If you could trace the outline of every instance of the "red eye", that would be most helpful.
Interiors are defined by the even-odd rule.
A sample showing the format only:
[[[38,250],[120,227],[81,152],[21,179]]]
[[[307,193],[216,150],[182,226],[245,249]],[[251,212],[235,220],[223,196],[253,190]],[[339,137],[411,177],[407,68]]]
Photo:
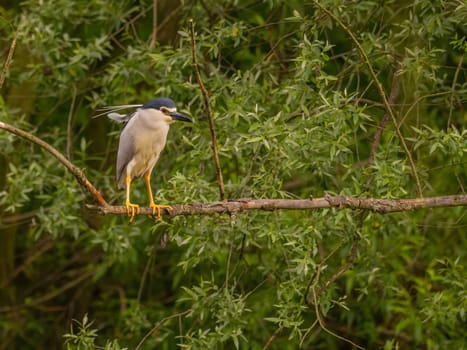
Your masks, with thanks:
[[[168,109],[164,107],[161,107],[160,110],[162,113],[167,114],[169,113]]]

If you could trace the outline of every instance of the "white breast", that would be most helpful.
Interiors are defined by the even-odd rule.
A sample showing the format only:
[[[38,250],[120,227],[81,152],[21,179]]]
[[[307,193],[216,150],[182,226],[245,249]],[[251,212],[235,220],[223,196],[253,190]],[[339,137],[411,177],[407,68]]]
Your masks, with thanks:
[[[131,125],[131,130],[135,130],[134,136],[134,156],[127,166],[127,174],[131,174],[132,178],[143,176],[147,171],[151,171],[159,158],[160,154],[165,146],[169,129],[169,125],[171,118],[156,110],[139,110],[137,115],[130,121],[133,125]]]

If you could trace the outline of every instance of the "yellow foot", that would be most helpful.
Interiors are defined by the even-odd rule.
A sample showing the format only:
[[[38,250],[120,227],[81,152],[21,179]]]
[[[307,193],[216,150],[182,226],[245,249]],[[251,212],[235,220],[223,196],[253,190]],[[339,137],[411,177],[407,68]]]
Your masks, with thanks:
[[[152,217],[153,219],[156,214],[157,211],[157,214],[156,221],[160,220],[161,214],[161,209],[166,209],[173,210],[173,208],[171,206],[167,205],[158,205],[154,203],[150,203],[149,205],[152,209]]]
[[[139,214],[139,205],[130,203],[128,200],[125,205],[126,205],[127,213],[130,218],[129,222],[132,222],[134,218],[135,215]]]

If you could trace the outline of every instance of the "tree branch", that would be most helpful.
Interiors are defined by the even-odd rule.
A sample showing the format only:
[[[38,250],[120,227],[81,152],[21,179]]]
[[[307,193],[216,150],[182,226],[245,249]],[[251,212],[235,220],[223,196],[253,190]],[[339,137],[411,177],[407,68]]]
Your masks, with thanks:
[[[464,194],[423,198],[399,199],[387,199],[365,198],[342,196],[331,196],[326,194],[325,197],[313,199],[242,199],[204,203],[172,204],[173,210],[162,209],[162,213],[171,217],[183,215],[209,215],[226,213],[230,214],[248,210],[261,210],[268,211],[284,209],[297,210],[336,208],[360,209],[374,211],[382,214],[387,213],[432,208],[459,206],[467,206],[467,195]],[[92,195],[99,205],[87,205],[88,209],[96,211],[101,214],[127,214],[127,208],[123,206],[112,206],[107,203],[99,192],[87,178],[82,170],[76,166],[51,145],[37,137],[25,131],[0,121],[0,128],[17,135],[41,147],[58,159],[75,177],[80,185],[87,189]],[[140,207],[139,214],[152,215],[153,208],[148,207]]]
[[[52,146],[41,139],[23,130],[22,130],[3,122],[0,122],[0,128],[17,135],[41,147],[51,154],[71,172],[75,177],[80,185],[87,189],[93,196],[100,206],[107,207],[108,205],[100,193],[87,178],[82,170],[69,161],[65,156]]]
[[[200,215],[208,215],[228,213],[237,213],[242,211],[253,210],[273,211],[274,210],[301,210],[322,209],[329,208],[361,210],[368,210],[382,214],[387,213],[408,211],[421,209],[445,207],[460,206],[467,206],[467,195],[455,195],[421,198],[399,199],[387,199],[365,198],[342,196],[332,196],[326,195],[325,197],[309,199],[243,199],[203,203],[171,204],[173,210],[162,209],[162,213],[171,217],[179,216]],[[105,206],[87,205],[88,209],[96,211],[101,214],[122,214],[127,215],[127,210],[125,206]],[[140,207],[139,215],[148,215],[152,214],[152,208],[148,207]]]
[[[316,0],[312,0],[318,7],[335,21],[350,37],[359,51],[360,55],[367,66],[371,76],[376,85],[377,89],[385,107],[386,113],[390,116],[401,144],[409,162],[416,185],[419,198],[423,198],[423,194],[421,185],[413,158],[400,130],[399,125],[387,97],[382,84],[377,77],[377,76],[365,51],[351,30],[335,15]]]
[[[219,189],[220,195],[220,200],[224,200],[225,196],[223,178],[219,158],[217,147],[217,140],[214,125],[212,113],[209,100],[209,95],[206,89],[202,80],[197,61],[196,56],[196,44],[195,39],[194,24],[191,18],[189,22],[190,24],[191,37],[192,49],[192,63],[198,83],[202,93],[207,114],[208,118],[211,137],[212,142],[211,146],[213,151],[216,168]]]

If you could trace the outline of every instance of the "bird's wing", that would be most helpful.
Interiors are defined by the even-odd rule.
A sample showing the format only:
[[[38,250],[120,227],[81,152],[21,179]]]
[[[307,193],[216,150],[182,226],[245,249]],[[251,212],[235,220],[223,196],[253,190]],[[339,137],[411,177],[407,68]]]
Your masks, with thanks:
[[[134,146],[135,136],[131,128],[124,127],[120,135],[117,158],[116,176],[118,188],[125,188],[126,184],[125,182],[127,173],[127,166],[134,156],[135,150]],[[137,115],[138,111],[134,111],[131,118]],[[137,119],[129,121],[132,123]]]

